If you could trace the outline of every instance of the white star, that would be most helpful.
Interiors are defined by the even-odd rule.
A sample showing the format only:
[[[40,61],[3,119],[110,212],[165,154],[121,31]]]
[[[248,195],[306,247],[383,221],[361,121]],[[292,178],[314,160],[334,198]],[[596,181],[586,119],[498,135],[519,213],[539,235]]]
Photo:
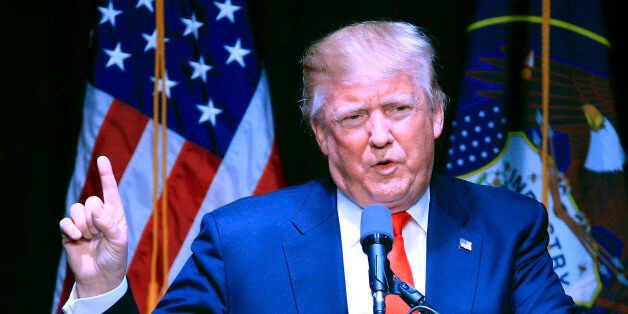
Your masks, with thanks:
[[[466,146],[463,144],[459,146],[460,151],[465,151],[466,150]]]
[[[198,28],[199,28],[204,25],[202,22],[198,22],[196,19],[195,14],[192,14],[191,18],[189,19],[181,18],[181,20],[186,26],[186,28],[183,35],[186,36],[190,34],[193,34],[196,39],[198,39]]]
[[[478,147],[479,145],[479,144],[477,140],[473,140],[475,141],[472,141],[472,146],[474,147]]]
[[[207,105],[202,105],[200,104],[196,105],[197,109],[201,111],[201,116],[199,119],[198,123],[200,124],[209,120],[213,127],[215,127],[216,121],[216,116],[222,112],[222,110],[215,107],[211,99],[209,99],[209,101]]]
[[[480,133],[481,132],[481,128],[480,126],[476,126],[475,125],[474,130],[476,133]]]
[[[115,64],[116,65],[123,71],[125,70],[124,67],[124,60],[129,57],[131,56],[131,54],[123,52],[121,49],[121,43],[118,43],[114,50],[112,50],[104,49],[105,53],[110,57],[105,67],[107,68]]]
[[[178,85],[178,82],[174,81],[170,81],[168,77],[168,76],[167,72],[165,76],[166,95],[169,99],[171,93],[170,92],[171,87]],[[163,84],[164,79],[160,79],[158,85],[158,91],[161,92]],[[155,81],[155,77],[151,77],[151,81],[153,82]]]
[[[467,115],[467,116],[464,117],[464,121],[468,123],[469,122],[471,121],[471,117]]]
[[[469,159],[469,161],[473,162],[477,159],[476,158],[474,155],[470,155],[468,159]]]
[[[456,163],[457,163],[457,165],[461,166],[465,163],[464,162],[462,159],[458,159]]]
[[[147,51],[151,49],[155,49],[156,48],[157,40],[157,34],[156,29],[151,35],[143,33],[142,36],[147,42],[145,47],[144,51]],[[167,42],[170,40],[164,37],[164,41]]]
[[[155,0],[139,0],[136,6],[136,8],[140,8],[138,7],[142,6],[146,7],[150,12],[153,12],[154,11],[153,6],[153,1]]]
[[[243,57],[249,54],[251,50],[243,49],[241,46],[241,42],[239,38],[238,39],[234,46],[232,46],[224,45],[224,48],[230,53],[229,57],[226,62],[227,66],[229,64],[233,61],[237,61],[240,66],[244,68],[245,66],[244,58]]]
[[[485,112],[484,111],[480,111],[478,114],[478,116],[482,118],[485,117]]]
[[[468,132],[466,130],[462,130],[461,134],[463,137],[467,137],[468,136]]]
[[[481,154],[482,157],[485,158],[489,155],[485,152],[487,151],[482,151]]]
[[[105,24],[108,20],[111,24],[111,25],[115,27],[115,17],[123,12],[124,11],[116,10],[113,7],[111,0],[108,6],[109,7],[99,7],[99,11],[101,12],[102,16],[100,22],[100,24]]]
[[[487,143],[491,143],[491,138],[487,136],[484,138],[485,143],[486,142]]]
[[[603,265],[598,265],[600,266],[599,269],[601,273],[605,276],[610,276],[609,271],[607,267]]]
[[[216,1],[214,1],[214,3],[220,10],[219,14],[217,15],[216,20],[217,21],[225,17],[227,18],[233,23],[235,22],[234,13],[236,11],[240,9],[240,7],[231,4],[231,0],[225,0],[225,2],[224,3],[220,3]]]
[[[542,143],[542,141],[537,131],[532,131],[532,141],[536,146],[540,146]]]
[[[449,155],[453,155],[454,154],[454,150],[450,148],[448,151],[448,153]]]
[[[193,68],[194,71],[190,79],[194,79],[200,77],[204,81],[202,82],[206,82],[207,75],[207,71],[211,70],[213,67],[209,65],[205,65],[204,58],[201,56],[198,62],[189,61],[189,65]]]
[[[451,163],[447,163],[446,167],[448,168],[446,169],[452,169],[452,164]]]

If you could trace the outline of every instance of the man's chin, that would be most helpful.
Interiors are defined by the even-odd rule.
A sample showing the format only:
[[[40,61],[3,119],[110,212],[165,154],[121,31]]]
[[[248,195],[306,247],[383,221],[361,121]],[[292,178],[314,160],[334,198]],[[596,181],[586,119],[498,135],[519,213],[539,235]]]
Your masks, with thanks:
[[[393,212],[397,212],[406,210],[416,202],[416,199],[409,199],[408,195],[409,191],[407,187],[405,188],[401,188],[397,185],[385,185],[383,186],[378,186],[377,189],[373,189],[369,190],[370,197],[374,203],[379,204],[388,208]]]
[[[382,205],[388,208],[396,207],[397,206],[401,205],[403,197],[403,195],[393,194],[387,194],[380,193],[376,194],[373,194],[371,198],[374,202],[374,203]]]

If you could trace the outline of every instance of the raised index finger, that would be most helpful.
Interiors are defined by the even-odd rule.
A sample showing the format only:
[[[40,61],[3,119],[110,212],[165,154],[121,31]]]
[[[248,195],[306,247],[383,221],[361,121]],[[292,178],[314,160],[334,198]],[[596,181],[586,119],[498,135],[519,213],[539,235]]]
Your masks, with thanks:
[[[103,156],[99,156],[97,160],[97,164],[101,181],[103,192],[103,199],[104,203],[113,206],[117,210],[122,210],[122,204],[118,190],[117,184],[114,176],[111,164],[107,157]]]

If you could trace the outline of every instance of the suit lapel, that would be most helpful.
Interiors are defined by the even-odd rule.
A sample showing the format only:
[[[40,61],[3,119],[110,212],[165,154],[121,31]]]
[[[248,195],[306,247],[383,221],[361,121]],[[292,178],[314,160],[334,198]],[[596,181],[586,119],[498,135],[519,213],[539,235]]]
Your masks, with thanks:
[[[452,191],[450,186],[441,177],[435,176],[431,184],[430,207],[428,225],[427,249],[426,290],[426,299],[439,313],[459,313],[464,310],[471,311],[475,297],[479,267],[482,250],[482,237],[463,228],[467,222],[469,201],[465,200],[465,191]],[[464,240],[472,244],[469,248],[468,243],[461,245]]]
[[[298,232],[297,239],[288,243],[284,243],[283,248],[288,268],[297,309],[301,313],[346,313],[347,309],[340,232],[336,206],[336,195],[334,185],[318,183],[312,190],[306,199],[302,207],[292,220],[296,232]]]

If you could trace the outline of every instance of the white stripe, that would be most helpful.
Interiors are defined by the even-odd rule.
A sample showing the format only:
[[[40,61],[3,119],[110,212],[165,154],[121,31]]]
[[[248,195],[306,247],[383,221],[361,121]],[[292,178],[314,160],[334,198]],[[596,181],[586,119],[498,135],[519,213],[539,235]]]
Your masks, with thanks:
[[[181,248],[169,272],[168,285],[172,282],[191,254],[190,247],[191,243],[200,230],[200,222],[204,214],[238,199],[252,194],[265,168],[271,153],[274,135],[272,111],[266,76],[263,71],[250,104],[236,132],[210,187]]]
[[[79,135],[74,171],[69,183],[68,190],[66,196],[66,204],[65,213],[69,216],[69,209],[71,205],[77,202],[84,185],[94,145],[99,131],[102,125],[106,115],[114,99],[113,97],[87,83],[84,102],[82,128]],[[66,263],[65,252],[62,252],[61,260],[59,265],[53,300],[52,313],[56,312],[65,277]]]
[[[152,212],[152,196],[153,164],[152,159],[153,125],[152,118],[147,124],[140,140],[119,183],[119,189],[125,212],[128,228],[128,263],[130,264],[136,248],[141,237],[145,226]],[[184,143],[185,139],[174,131],[167,130],[167,173],[169,174]],[[160,195],[163,187],[161,177],[161,165],[158,165],[159,172],[158,179],[158,195]],[[161,156],[161,128],[159,134],[159,144],[158,151]]]

